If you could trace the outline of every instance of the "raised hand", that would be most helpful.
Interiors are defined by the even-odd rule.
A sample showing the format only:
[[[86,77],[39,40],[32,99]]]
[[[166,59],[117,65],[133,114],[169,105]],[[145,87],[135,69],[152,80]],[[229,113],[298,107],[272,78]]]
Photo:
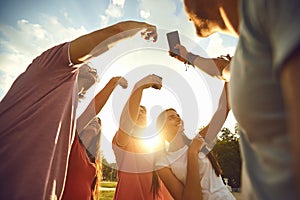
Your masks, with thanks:
[[[169,51],[169,55],[172,57],[173,57],[186,64],[186,63],[190,64],[189,59],[188,61],[187,56],[188,52],[184,46],[180,44],[176,44],[174,48],[179,50],[179,53],[180,55],[175,54]]]
[[[161,89],[162,85],[162,78],[154,74],[150,74],[152,75],[149,75],[145,77],[136,83],[135,87],[139,88],[142,87],[144,89],[151,87],[155,89]]]
[[[146,30],[141,32],[141,36],[146,40],[151,40],[151,38],[153,42],[156,42],[157,41],[157,37],[158,37],[157,31],[155,26],[149,25],[149,26]]]
[[[200,151],[203,146],[204,144],[205,146],[205,141],[203,137],[202,138],[199,134],[196,136],[195,137],[190,144],[189,148],[189,152],[192,153],[199,153]]]
[[[110,81],[110,82],[114,84],[114,86],[120,85],[123,89],[126,89],[128,86],[128,82],[124,77],[120,76],[115,76],[117,77],[112,77]]]
[[[124,89],[126,89],[128,86],[128,82],[124,77],[120,77],[118,81],[118,84]]]

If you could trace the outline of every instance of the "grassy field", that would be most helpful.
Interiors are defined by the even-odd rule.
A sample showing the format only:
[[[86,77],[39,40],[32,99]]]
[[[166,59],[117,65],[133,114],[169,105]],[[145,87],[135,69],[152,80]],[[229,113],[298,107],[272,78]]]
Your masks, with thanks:
[[[112,200],[114,196],[114,192],[116,191],[101,191],[100,198],[100,200]]]
[[[117,184],[117,182],[101,182],[101,187],[108,188],[115,188]]]
[[[102,190],[101,192],[100,199],[98,200],[112,200],[114,195],[115,190]],[[108,188],[115,188],[117,183],[118,182],[102,182],[101,185],[101,187]],[[236,198],[236,200],[241,200],[240,193],[233,193],[233,194]]]

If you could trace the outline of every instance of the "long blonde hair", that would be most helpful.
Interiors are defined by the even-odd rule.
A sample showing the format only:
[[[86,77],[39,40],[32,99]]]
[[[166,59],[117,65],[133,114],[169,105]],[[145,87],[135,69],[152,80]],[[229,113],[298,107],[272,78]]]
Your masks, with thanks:
[[[100,194],[102,175],[102,162],[100,150],[101,134],[102,130],[101,121],[99,117],[97,117],[90,121],[89,125],[93,123],[98,123],[99,127],[98,131],[99,131],[90,142],[91,143],[87,144],[83,143],[84,137],[82,133],[84,133],[84,129],[79,135],[79,140],[86,150],[86,152],[89,158],[90,162],[94,163],[96,171],[96,175],[94,180],[91,186],[92,194],[92,199],[95,200],[99,200],[100,198]]]

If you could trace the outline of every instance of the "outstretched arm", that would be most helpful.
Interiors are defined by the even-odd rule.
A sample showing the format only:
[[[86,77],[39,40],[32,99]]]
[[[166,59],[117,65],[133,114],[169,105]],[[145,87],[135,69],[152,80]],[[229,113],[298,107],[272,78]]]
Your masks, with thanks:
[[[119,129],[116,134],[117,143],[119,146],[123,146],[127,144],[129,138],[133,130],[137,123],[138,116],[140,107],[140,104],[142,97],[143,90],[150,87],[153,87],[157,89],[160,89],[162,85],[161,84],[161,78],[157,76],[152,74],[145,77],[138,82],[136,83],[130,96],[128,100],[123,109],[120,119],[120,125]]]
[[[230,62],[228,59],[218,58],[205,58],[198,55],[193,54],[187,51],[185,47],[182,45],[177,44],[174,48],[179,49],[180,55],[175,55],[171,53],[169,54],[173,57],[185,63],[189,63],[201,70],[214,77],[217,77],[222,80],[229,81],[230,79]]]
[[[100,112],[106,103],[108,99],[117,85],[119,85],[124,88],[127,88],[127,80],[122,77],[118,76],[110,79],[110,80],[105,86],[95,97],[89,104],[85,110],[80,116],[77,120],[77,131],[80,133],[89,122],[92,119]]]
[[[209,143],[213,141],[225,122],[227,117],[230,110],[230,108],[228,98],[228,84],[229,83],[225,82],[223,90],[220,97],[218,107],[212,118],[208,125],[203,128],[199,133],[202,137],[204,137],[207,143]]]
[[[156,27],[152,25],[143,22],[131,21],[124,21],[105,28],[101,29],[80,37],[70,42],[70,58],[73,64],[77,64],[81,63],[86,60],[92,57],[99,55],[108,50],[108,48],[112,46],[117,42],[124,39],[131,37],[141,30],[145,29],[142,36],[147,40],[153,38],[153,41],[156,41],[157,38]]]

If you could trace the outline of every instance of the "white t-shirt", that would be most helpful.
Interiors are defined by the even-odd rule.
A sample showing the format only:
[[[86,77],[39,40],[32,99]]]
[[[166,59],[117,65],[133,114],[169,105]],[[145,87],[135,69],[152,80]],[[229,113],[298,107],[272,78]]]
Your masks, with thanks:
[[[217,176],[208,158],[204,153],[200,152],[198,155],[199,167],[199,172],[201,179],[201,184],[203,196],[203,200],[208,200],[212,199],[216,200],[220,199],[225,200],[230,200],[235,199],[231,193],[226,187],[222,180],[221,176]],[[173,152],[167,152],[163,153],[161,157],[156,161],[156,168],[158,169],[164,167],[169,167],[177,178],[184,184],[186,183],[187,169],[187,154],[188,146],[186,145],[177,151]]]

